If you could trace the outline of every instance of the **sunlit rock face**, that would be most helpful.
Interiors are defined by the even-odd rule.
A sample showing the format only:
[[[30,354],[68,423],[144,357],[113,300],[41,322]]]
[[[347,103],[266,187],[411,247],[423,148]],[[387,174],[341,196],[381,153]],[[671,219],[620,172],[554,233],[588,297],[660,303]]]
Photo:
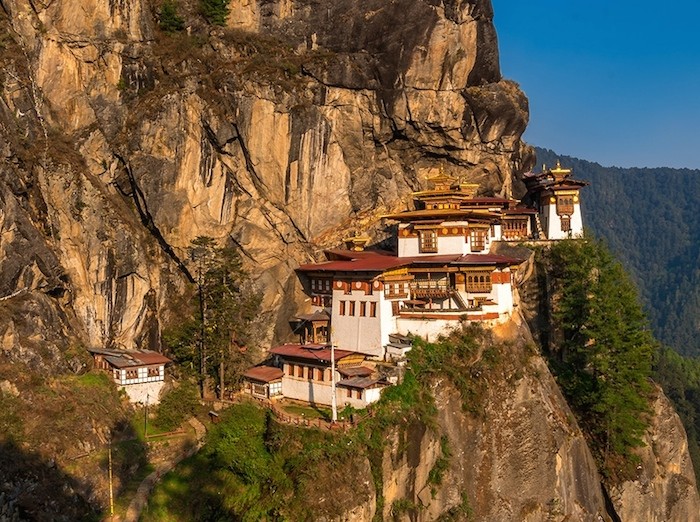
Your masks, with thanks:
[[[199,235],[238,245],[248,269],[264,293],[269,339],[290,336],[288,320],[303,304],[294,269],[356,229],[368,230],[377,242],[385,237],[379,215],[405,206],[410,192],[424,187],[426,175],[441,171],[481,185],[481,193],[522,195],[518,177],[533,164],[532,150],[519,139],[528,122],[528,101],[515,83],[501,79],[491,3],[487,0],[232,1],[226,29],[207,27],[194,0],[179,1],[187,30],[171,37],[157,29],[158,2],[142,0],[0,1],[0,60],[3,80],[0,101],[0,379],[2,396],[25,397],[35,382],[50,383],[51,375],[85,369],[85,346],[159,349],[163,326],[181,320],[190,275],[186,247]],[[490,423],[478,422],[461,412],[461,399],[451,386],[437,387],[440,427],[455,452],[443,485],[433,494],[426,480],[440,452],[440,441],[425,425],[409,429],[408,450],[397,437],[387,448],[382,461],[384,517],[395,500],[412,498],[420,520],[431,520],[468,500],[478,520],[596,519],[604,510],[596,469],[584,441],[542,360],[529,358],[528,372],[493,382],[484,407]],[[650,438],[653,450],[643,461],[650,482],[628,483],[610,494],[624,519],[693,519],[698,500],[691,493],[686,450],[677,420],[661,405]],[[353,483],[344,490],[350,500],[342,520],[369,520],[378,509],[369,462],[359,461],[353,477],[363,477],[361,494]],[[105,442],[106,414],[71,432],[83,448]],[[48,440],[45,450],[61,460],[61,444]],[[650,487],[659,495],[643,497]]]
[[[309,3],[305,2],[233,2],[228,24],[233,33],[206,26],[192,3],[180,2],[191,36],[168,36],[158,30],[154,6],[144,0],[120,2],[60,1],[37,4],[20,0],[4,2],[7,14],[3,24],[11,37],[6,40],[3,126],[6,166],[16,185],[29,184],[33,191],[9,195],[4,226],[43,246],[54,270],[44,276],[61,277],[64,298],[54,305],[75,319],[69,332],[87,344],[133,347],[144,342],[157,345],[159,327],[170,318],[172,297],[182,292],[184,248],[199,235],[237,243],[265,292],[265,307],[272,317],[269,335],[289,335],[287,319],[296,307],[294,293],[282,294],[296,286],[295,265],[316,256],[322,247],[335,246],[347,229],[370,227],[379,240],[378,214],[405,204],[406,196],[424,182],[425,174],[441,169],[480,183],[485,193],[510,192],[515,176],[531,163],[531,150],[519,140],[528,120],[527,100],[515,84],[501,79],[490,2],[381,1]],[[29,271],[31,251],[18,249],[15,238],[9,258]],[[4,282],[3,296],[25,287],[22,277]],[[274,62],[282,52],[290,64]]]

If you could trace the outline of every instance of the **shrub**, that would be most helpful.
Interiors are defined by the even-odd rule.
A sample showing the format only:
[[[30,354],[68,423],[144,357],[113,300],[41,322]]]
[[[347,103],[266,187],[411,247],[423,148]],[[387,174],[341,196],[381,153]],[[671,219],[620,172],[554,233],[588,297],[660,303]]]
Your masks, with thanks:
[[[184,420],[195,412],[199,403],[197,389],[191,382],[184,382],[177,387],[173,389],[163,397],[157,408],[155,422],[158,427],[166,431],[175,430]]]
[[[166,32],[171,33],[183,30],[185,25],[184,20],[178,13],[178,6],[176,0],[164,0],[161,6],[159,25],[160,29]]]
[[[216,25],[225,26],[227,17],[229,13],[228,5],[230,0],[200,0],[200,8],[202,15],[206,18],[209,23]]]

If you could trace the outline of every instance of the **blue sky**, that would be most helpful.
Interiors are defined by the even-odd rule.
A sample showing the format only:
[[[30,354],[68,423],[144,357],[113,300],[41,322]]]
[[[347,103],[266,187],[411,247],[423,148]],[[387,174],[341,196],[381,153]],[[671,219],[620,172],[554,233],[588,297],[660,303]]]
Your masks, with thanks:
[[[520,84],[530,100],[530,123],[524,137],[528,143],[553,149],[558,153],[598,162],[606,166],[673,167],[700,168],[700,2],[681,0],[675,2],[616,0],[592,0],[587,2],[558,0],[492,0],[499,41],[502,75]]]

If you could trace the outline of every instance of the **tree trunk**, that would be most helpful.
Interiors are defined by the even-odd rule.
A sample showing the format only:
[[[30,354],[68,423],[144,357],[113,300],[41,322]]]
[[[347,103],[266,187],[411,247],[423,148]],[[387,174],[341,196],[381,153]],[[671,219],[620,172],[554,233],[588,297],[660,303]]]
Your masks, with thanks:
[[[224,355],[222,351],[221,356],[219,370],[219,376],[220,384],[219,382],[220,394],[220,400],[223,400],[225,396],[225,376],[224,359]]]

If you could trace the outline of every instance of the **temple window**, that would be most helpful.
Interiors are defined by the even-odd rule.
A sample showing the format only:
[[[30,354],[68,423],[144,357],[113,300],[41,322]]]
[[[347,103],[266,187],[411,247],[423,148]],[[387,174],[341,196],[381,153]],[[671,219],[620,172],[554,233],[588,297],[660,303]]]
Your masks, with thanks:
[[[556,203],[556,210],[558,215],[572,215],[574,212],[574,203],[572,194],[565,196],[558,196]]]
[[[490,292],[492,288],[491,275],[489,272],[475,272],[473,273],[469,273],[466,277],[465,288],[467,292]]]
[[[339,300],[339,315],[344,316],[346,312],[346,302],[341,300],[340,302]]]
[[[370,302],[370,317],[376,317],[377,307],[377,303],[375,302]]]
[[[437,231],[433,230],[423,230],[419,232],[419,249],[421,253],[437,253]]]
[[[290,376],[294,376],[294,370],[295,366],[292,364],[288,364],[287,367],[287,374]]]
[[[569,232],[571,229],[571,223],[570,216],[566,215],[568,216],[561,216],[560,221],[561,219],[561,230],[564,232]]]
[[[351,316],[355,316],[355,301],[349,301],[348,315]]]
[[[482,251],[485,249],[486,235],[486,229],[471,229],[470,231],[471,251]]]
[[[525,237],[527,234],[527,219],[520,219],[518,220],[505,220],[502,225],[503,229],[503,237],[507,239]]]
[[[360,316],[365,317],[366,315],[366,305],[367,303],[363,301],[360,302],[360,307],[359,314]]]
[[[297,377],[302,378],[304,377],[304,367],[300,365],[298,366],[297,367]]]

